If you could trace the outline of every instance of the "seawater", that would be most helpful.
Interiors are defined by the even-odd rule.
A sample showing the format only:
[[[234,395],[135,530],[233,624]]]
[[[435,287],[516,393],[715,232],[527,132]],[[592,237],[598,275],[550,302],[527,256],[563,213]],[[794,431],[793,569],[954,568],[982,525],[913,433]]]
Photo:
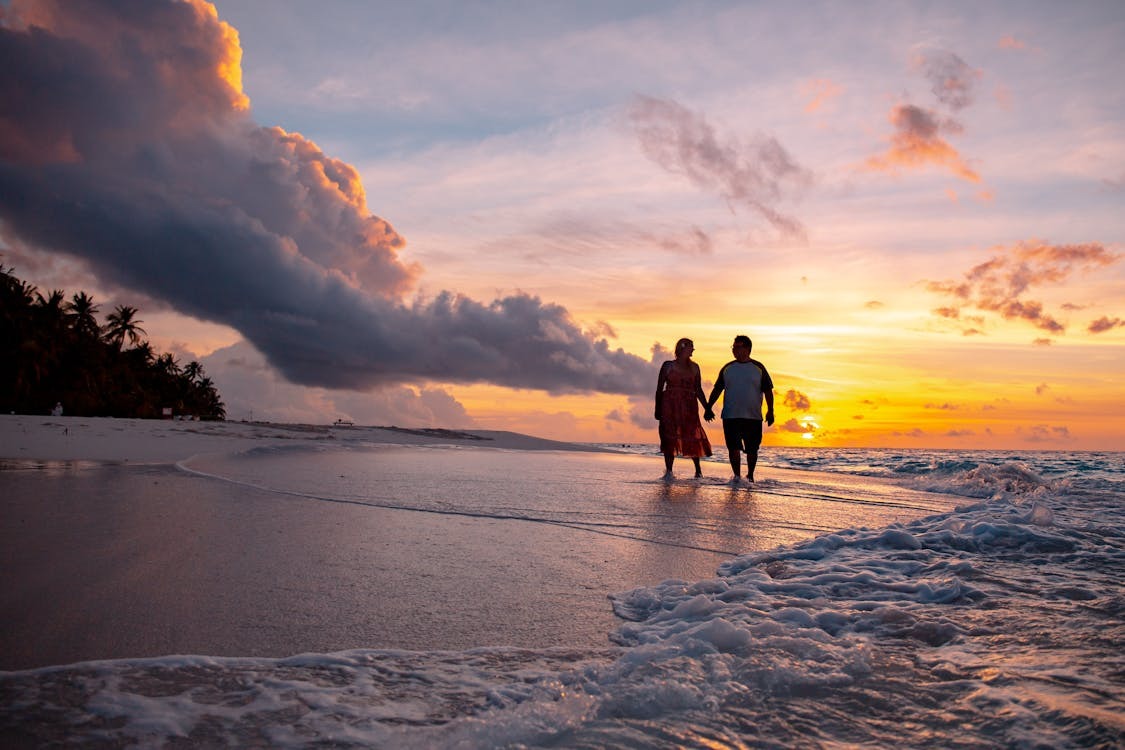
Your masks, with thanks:
[[[499,646],[458,652],[362,650],[271,659],[184,656],[96,662],[0,674],[0,728],[34,733],[41,744],[335,747],[791,747],[795,746],[1118,747],[1125,745],[1125,551],[1122,454],[765,450],[759,487],[724,486],[720,466],[704,482],[661,483],[640,471],[637,457],[588,459],[581,454],[522,455],[453,448],[399,450],[374,447],[316,454],[273,450],[187,462],[186,469],[300,498],[562,525],[578,533],[616,534],[639,542],[733,552],[709,577],[664,582],[611,593],[608,603],[621,621],[607,649],[518,649]],[[731,500],[752,499],[757,524],[771,531],[750,542],[727,527],[745,521],[745,506]],[[785,516],[794,499],[815,509],[797,522]],[[504,465],[518,466],[520,492],[497,470]],[[836,472],[830,481],[821,474],[776,471],[779,467]]]

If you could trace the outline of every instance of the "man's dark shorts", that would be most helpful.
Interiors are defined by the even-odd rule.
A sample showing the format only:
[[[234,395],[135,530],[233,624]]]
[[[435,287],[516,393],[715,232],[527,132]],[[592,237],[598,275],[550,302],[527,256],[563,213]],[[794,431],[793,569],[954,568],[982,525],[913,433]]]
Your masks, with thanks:
[[[753,453],[757,452],[762,442],[763,430],[763,424],[761,420],[738,418],[722,419],[726,446],[729,452],[742,451],[748,453]]]

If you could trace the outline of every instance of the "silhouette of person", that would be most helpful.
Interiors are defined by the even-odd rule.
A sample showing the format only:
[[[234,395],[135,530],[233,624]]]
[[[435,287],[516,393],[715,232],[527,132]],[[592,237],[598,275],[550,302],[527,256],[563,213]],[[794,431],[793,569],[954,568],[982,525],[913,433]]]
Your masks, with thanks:
[[[660,448],[664,457],[666,472],[663,478],[667,481],[673,478],[672,470],[675,455],[691,457],[695,470],[695,477],[701,477],[700,457],[712,455],[711,445],[700,421],[697,402],[705,405],[705,397],[701,385],[700,367],[690,359],[695,346],[690,339],[682,338],[675,345],[675,360],[664,361],[660,369],[655,397],[655,416],[659,423]]]
[[[712,421],[715,415],[711,407],[725,391],[721,416],[725,441],[733,474],[732,482],[740,482],[741,452],[747,454],[747,480],[753,482],[763,431],[763,419],[768,426],[774,424],[774,403],[772,379],[762,363],[750,358],[752,343],[748,336],[737,335],[731,348],[735,358],[721,368],[711,393],[705,404],[705,419]],[[768,407],[763,417],[762,411],[763,397]]]

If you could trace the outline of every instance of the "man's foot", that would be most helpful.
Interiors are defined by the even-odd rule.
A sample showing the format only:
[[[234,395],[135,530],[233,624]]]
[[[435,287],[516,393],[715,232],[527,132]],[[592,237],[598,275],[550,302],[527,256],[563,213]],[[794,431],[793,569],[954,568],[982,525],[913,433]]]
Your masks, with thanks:
[[[746,478],[749,483],[754,483],[755,481],[754,476],[749,474]]]
[[[729,484],[734,485],[738,485],[742,483],[742,478],[736,475],[729,479]]]
[[[666,471],[663,477],[663,481],[668,482],[672,482],[674,479],[674,474],[670,471]]]

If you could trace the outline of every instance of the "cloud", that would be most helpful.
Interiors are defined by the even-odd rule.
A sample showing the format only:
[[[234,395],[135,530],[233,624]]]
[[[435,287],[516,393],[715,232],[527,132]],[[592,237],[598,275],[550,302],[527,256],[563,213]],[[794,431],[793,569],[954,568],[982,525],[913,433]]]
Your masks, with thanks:
[[[1077,271],[1090,271],[1117,263],[1122,258],[1099,243],[1055,245],[1040,241],[1028,241],[1006,248],[998,248],[998,254],[970,269],[960,281],[928,282],[927,290],[953,298],[955,305],[936,309],[934,313],[944,318],[957,319],[965,306],[981,311],[997,313],[1005,320],[1021,320],[1052,333],[1062,333],[1066,329],[1040,302],[1022,298],[1031,288],[1064,283]]]
[[[1089,333],[1102,333],[1113,329],[1119,327],[1125,326],[1125,320],[1115,317],[1111,319],[1107,316],[1104,316],[1091,322],[1087,329]]]
[[[480,382],[558,392],[600,391],[635,394],[649,389],[649,364],[575,322],[565,308],[522,293],[482,303],[451,291],[405,301],[422,270],[399,257],[406,243],[387,221],[369,213],[358,172],[299,134],[254,123],[241,85],[239,35],[203,0],[161,0],[125,4],[113,1],[16,0],[0,19],[0,59],[8,61],[0,85],[0,225],[10,240],[83,259],[100,278],[163,300],[182,313],[234,327],[290,381],[311,386],[364,389],[409,381]]]
[[[806,113],[814,113],[818,111],[828,102],[834,99],[844,92],[844,88],[829,79],[820,78],[806,82],[803,87],[803,92],[808,99],[804,109]]]
[[[399,385],[391,385],[365,392],[297,386],[282,379],[254,347],[244,341],[218,350],[199,360],[222,394],[227,410],[228,418],[297,423],[322,423],[326,415],[349,419],[359,424],[376,425],[407,425],[429,427],[464,428],[476,426],[462,404],[446,391],[438,388],[417,388]]]
[[[908,431],[894,431],[890,433],[892,436],[912,438],[921,438],[926,437],[926,433],[921,428],[914,428]]]
[[[658,365],[667,360],[674,358],[674,351],[664,347],[660,342],[654,342],[651,348],[650,364],[654,365]]]
[[[981,72],[968,65],[964,60],[954,53],[945,49],[928,48],[916,53],[913,60],[914,65],[931,84],[931,90],[940,102],[953,111],[959,111],[973,103],[975,83],[981,78]]]
[[[711,255],[713,248],[713,242],[710,236],[703,230],[693,225],[684,237],[666,237],[657,239],[657,244],[664,249],[677,254],[692,256],[697,255]]]
[[[804,394],[790,388],[786,393],[783,400],[783,404],[795,410],[802,411],[807,411],[812,407],[809,398]]]
[[[812,427],[801,423],[796,419],[792,418],[775,428],[782,432],[799,433],[804,434],[812,431]]]
[[[1040,443],[1065,441],[1070,439],[1069,429],[1065,426],[1034,425],[1025,430],[1021,427],[1016,427],[1016,432],[1023,435],[1026,442]]]
[[[687,177],[691,183],[704,190],[716,192],[734,208],[744,208],[764,219],[784,236],[803,238],[806,231],[799,220],[782,212],[779,206],[783,201],[794,196],[811,183],[811,173],[797,163],[774,137],[758,136],[744,143],[733,137],[720,137],[704,117],[675,102],[644,96],[636,96],[628,114],[643,151],[653,162],[672,173]]]
[[[955,119],[945,118],[933,111],[909,104],[901,104],[892,108],[889,119],[895,130],[890,139],[890,147],[882,155],[871,157],[866,162],[867,167],[872,170],[893,173],[903,169],[915,169],[932,165],[945,168],[959,178],[975,183],[980,182],[980,176],[968,166],[957,150],[944,139],[944,135],[955,135],[963,132],[963,128]]]

